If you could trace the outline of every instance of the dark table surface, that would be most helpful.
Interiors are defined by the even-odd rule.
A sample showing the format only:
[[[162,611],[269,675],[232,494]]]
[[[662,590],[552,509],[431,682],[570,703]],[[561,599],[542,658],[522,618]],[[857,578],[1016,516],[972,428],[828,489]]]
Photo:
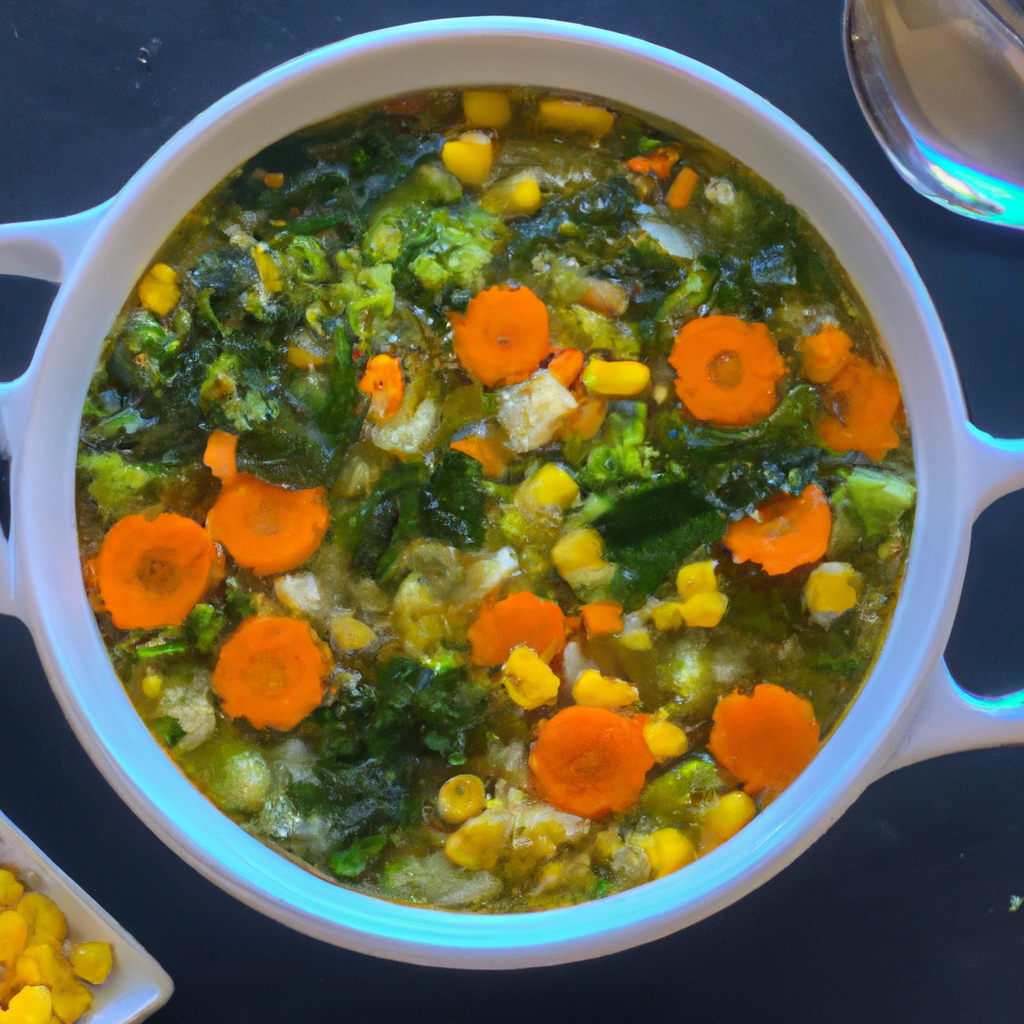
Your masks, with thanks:
[[[1024,1015],[1024,913],[1010,912],[1010,895],[1024,893],[1024,748],[955,755],[903,769],[875,784],[817,844],[764,887],[712,918],[658,942],[597,961],[521,972],[455,972],[390,963],[340,950],[293,932],[236,902],[179,860],[121,804],[79,747],[56,705],[25,627],[0,616],[0,807],[153,953],[174,978],[177,992],[153,1021],[421,1022],[587,1021],[872,1022],[1020,1021]],[[762,94],[813,134],[867,190],[909,250],[938,306],[954,350],[975,424],[999,436],[1024,436],[1024,235],[958,218],[917,195],[896,176],[862,119],[842,64],[839,0],[681,0],[665,3],[390,0],[365,6],[342,0],[0,0],[0,222],[67,215],[108,199],[173,132],[230,89],[294,55],[356,33],[425,18],[482,14],[516,14],[572,20],[639,36],[701,60]],[[960,612],[946,656],[956,676],[970,689],[987,695],[1015,690],[1024,651],[1024,544],[1019,543],[1024,499],[1012,495],[986,512],[978,523]],[[55,288],[0,276],[0,378],[11,379],[26,367]]]

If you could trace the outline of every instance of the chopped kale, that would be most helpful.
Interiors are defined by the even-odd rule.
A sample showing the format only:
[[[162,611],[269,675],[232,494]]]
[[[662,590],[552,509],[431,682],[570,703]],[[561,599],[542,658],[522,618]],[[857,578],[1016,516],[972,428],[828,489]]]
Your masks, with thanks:
[[[483,469],[480,463],[461,452],[449,449],[420,493],[419,506],[419,522],[425,535],[446,541],[460,548],[480,548],[484,541],[487,494],[483,487]]]

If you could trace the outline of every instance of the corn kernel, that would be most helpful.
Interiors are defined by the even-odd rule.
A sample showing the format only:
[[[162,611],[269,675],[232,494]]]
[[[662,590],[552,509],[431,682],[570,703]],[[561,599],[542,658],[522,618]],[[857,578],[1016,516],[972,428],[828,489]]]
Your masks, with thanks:
[[[721,592],[697,592],[685,601],[667,601],[651,608],[650,617],[656,628],[662,631],[680,628],[684,624],[690,627],[699,627],[710,628],[718,625],[724,615],[728,605],[728,599]]]
[[[714,805],[707,810],[703,819],[717,839],[723,842],[732,837],[753,819],[756,813],[756,806],[753,799],[743,791],[737,790],[720,797]]]
[[[542,201],[540,186],[533,172],[524,172],[496,182],[482,193],[480,201],[484,208],[499,215],[508,217],[530,215],[538,210]]]
[[[39,893],[29,892],[22,897],[17,906],[17,911],[25,920],[28,927],[26,947],[45,942],[59,948],[67,935],[67,922],[63,913],[51,899]]]
[[[606,677],[596,670],[586,670],[579,678],[573,686],[572,694],[575,704],[601,708],[614,709],[631,706],[639,701],[639,691],[626,681]]]
[[[620,644],[628,649],[636,651],[643,651],[650,650],[654,644],[647,630],[641,627],[626,628],[617,639]]]
[[[655,878],[663,877],[693,862],[696,858],[696,851],[691,841],[682,832],[672,828],[663,828],[639,840],[639,844],[647,855]]]
[[[141,685],[144,695],[151,700],[156,700],[160,697],[162,690],[162,677],[154,673],[149,673],[144,678]]]
[[[262,283],[267,292],[277,292],[282,289],[283,283],[279,269],[266,246],[261,244],[254,247],[249,251],[255,263]]]
[[[44,984],[52,989],[62,984],[69,983],[73,980],[71,969],[64,957],[50,944],[44,942],[28,946],[17,959],[15,967],[15,979],[22,985]]]
[[[656,761],[661,762],[681,756],[686,753],[688,746],[688,739],[684,730],[670,722],[655,718],[647,722],[643,728],[644,738],[652,755]]]
[[[536,507],[555,506],[561,511],[566,511],[577,501],[580,492],[576,481],[564,470],[553,463],[547,463],[517,488],[515,498],[518,503]]]
[[[466,132],[458,139],[448,141],[443,145],[441,155],[444,167],[464,184],[481,186],[490,175],[493,155],[491,139],[480,132]]]
[[[28,925],[24,918],[14,910],[5,910],[0,913],[0,961],[10,966],[18,957],[24,948],[28,932]]]
[[[0,907],[12,907],[17,904],[24,892],[24,887],[13,872],[6,869],[0,869]]]
[[[87,941],[71,947],[69,951],[69,961],[74,974],[85,981],[95,985],[104,982],[112,970],[113,962],[112,946],[108,943],[101,941]]]
[[[838,615],[854,607],[857,601],[857,592],[856,585],[859,580],[859,575],[850,564],[839,562],[827,562],[812,571],[804,586],[804,593],[808,608],[812,614],[832,613]]]
[[[92,993],[83,985],[75,980],[69,983],[61,985],[52,990],[52,1001],[53,1011],[64,1024],[72,1024],[88,1011],[93,1001]]]
[[[596,583],[599,577],[610,576],[608,569],[614,573],[614,567],[603,559],[603,540],[597,530],[588,526],[570,530],[561,536],[552,548],[551,557],[557,571],[571,584],[576,580],[583,581],[592,577]]]
[[[542,127],[547,128],[583,131],[596,138],[602,137],[610,131],[614,122],[614,114],[608,110],[589,104],[574,101],[552,98],[548,98],[540,101],[538,106],[539,122]]]
[[[582,380],[589,393],[609,397],[622,397],[635,396],[647,388],[650,382],[650,369],[643,363],[630,360],[607,361],[592,357],[583,373]]]
[[[164,263],[156,263],[147,273],[137,289],[141,305],[162,317],[170,313],[180,300],[181,290],[177,283],[178,275],[174,269]]]
[[[486,798],[485,788],[481,779],[472,774],[462,774],[449,779],[441,788],[438,795],[437,806],[439,815],[447,824],[461,824],[481,813],[484,809]]]
[[[331,634],[341,649],[346,650],[360,650],[366,647],[375,640],[376,634],[371,627],[350,615],[339,615],[332,619],[330,625]]]
[[[53,1010],[51,994],[45,987],[33,985],[22,989],[11,997],[7,1012],[0,1011],[0,1020],[6,1024],[49,1024]]]
[[[531,710],[546,704],[552,704],[556,700],[560,684],[559,678],[533,650],[525,646],[521,646],[514,649],[507,659],[502,671],[502,681],[509,695],[515,703],[527,710]]]
[[[289,344],[286,354],[286,358],[289,364],[301,370],[307,370],[322,365],[325,361],[324,356],[297,345]]]
[[[499,129],[511,120],[512,114],[509,98],[505,92],[486,90],[463,90],[463,108],[466,121],[471,127]]]
[[[487,870],[494,867],[505,846],[506,838],[506,827],[504,821],[490,812],[486,812],[468,821],[448,837],[445,846],[445,854],[456,864],[470,871]]]
[[[676,584],[679,595],[685,599],[702,592],[713,592],[718,590],[718,583],[713,559],[686,565],[680,568],[677,574]]]

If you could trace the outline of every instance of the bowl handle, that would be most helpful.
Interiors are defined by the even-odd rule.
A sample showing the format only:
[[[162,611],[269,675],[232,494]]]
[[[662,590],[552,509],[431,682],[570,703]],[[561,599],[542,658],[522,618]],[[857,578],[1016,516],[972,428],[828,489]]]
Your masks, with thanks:
[[[110,205],[110,201],[83,212],[63,218],[0,225],[0,274],[35,278],[59,283],[64,280]],[[11,493],[15,493],[19,467],[19,454],[29,411],[34,380],[34,368],[41,354],[38,348],[28,371],[15,381],[0,384],[0,457],[9,464]],[[16,502],[11,501],[12,520],[8,537],[0,536],[0,613],[17,615],[16,578],[12,541],[17,529],[15,518]]]
[[[972,695],[959,686],[950,673],[943,659],[939,658],[920,692],[920,699],[902,743],[886,767],[887,771],[946,753],[1024,743],[1024,690],[993,698]],[[1011,440],[997,439],[967,423],[960,437],[960,464],[965,470],[965,507],[972,521],[995,500],[1024,486],[1024,439]]]

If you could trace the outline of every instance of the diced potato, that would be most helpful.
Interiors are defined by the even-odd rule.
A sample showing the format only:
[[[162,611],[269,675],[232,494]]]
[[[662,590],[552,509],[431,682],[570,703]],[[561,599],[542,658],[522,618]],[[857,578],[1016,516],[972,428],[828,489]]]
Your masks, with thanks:
[[[397,414],[385,421],[373,422],[367,419],[364,426],[364,436],[382,450],[407,455],[421,455],[427,451],[440,423],[440,411],[436,402],[428,397],[414,407],[407,408],[405,402]],[[405,394],[410,395],[410,388]]]
[[[565,416],[576,409],[577,403],[571,392],[566,388],[547,370],[540,370],[523,383],[500,389],[497,419],[509,435],[509,447],[520,453],[539,448],[553,440]]]
[[[291,611],[309,615],[316,614],[321,608],[321,594],[316,576],[307,572],[278,577],[274,581],[275,595],[282,604]]]

